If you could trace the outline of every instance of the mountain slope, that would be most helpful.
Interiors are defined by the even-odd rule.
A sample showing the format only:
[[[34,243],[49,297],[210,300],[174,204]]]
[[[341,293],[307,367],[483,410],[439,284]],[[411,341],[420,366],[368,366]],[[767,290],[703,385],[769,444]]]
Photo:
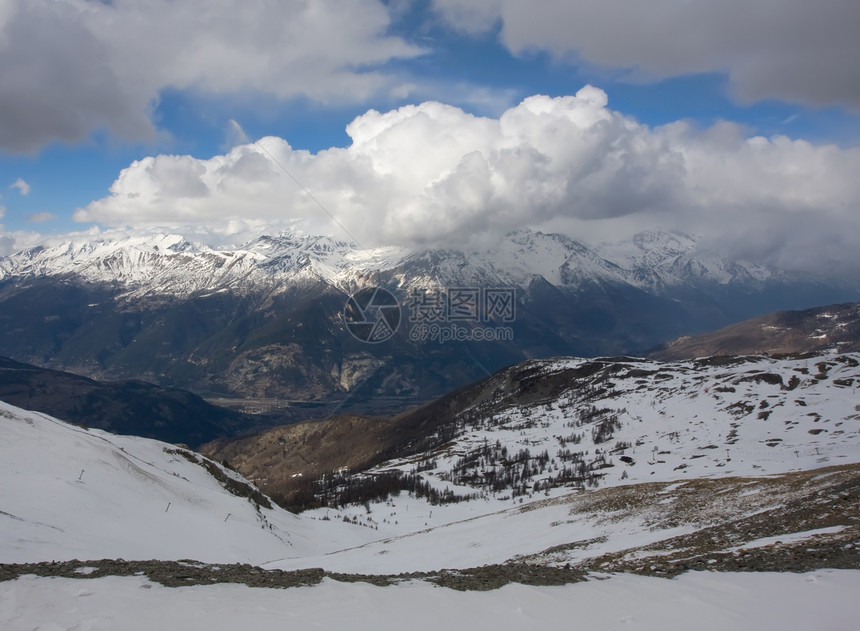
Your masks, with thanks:
[[[328,506],[302,513],[305,518],[344,520],[375,529],[385,538],[358,548],[341,550],[315,559],[282,559],[268,566],[290,570],[312,563],[348,572],[388,573],[516,562],[571,567],[584,571],[630,571],[670,577],[687,569],[805,571],[823,567],[860,568],[860,354],[828,354],[802,359],[775,359],[759,357],[714,358],[693,362],[664,363],[626,358],[536,361],[515,367],[422,409],[410,419],[415,432],[380,450],[381,463],[362,471],[332,471],[314,487]]]
[[[326,541],[325,535],[312,534],[299,518],[275,506],[239,475],[187,450],[148,439],[112,435],[98,430],[88,430],[0,402],[0,532],[0,562],[114,558],[139,559],[192,559],[215,562],[261,562],[270,559],[318,550]],[[342,541],[362,541],[346,535]],[[337,524],[328,531],[337,532]]]
[[[319,503],[307,489],[308,483],[339,468],[346,467],[352,470],[364,469],[378,461],[380,450],[392,444],[397,425],[390,419],[344,415],[338,415],[332,418],[277,427],[248,436],[217,439],[200,447],[201,452],[240,470],[278,503],[293,510],[308,508]]]
[[[806,572],[824,568],[860,569],[860,465],[855,464],[782,474],[635,483],[582,491],[569,491],[555,497],[525,500],[502,507],[491,502],[475,501],[433,506],[404,492],[385,501],[303,513],[305,518],[345,519],[368,526],[378,525],[384,537],[359,547],[342,549],[322,556],[278,559],[265,566],[285,570],[320,565],[340,572],[390,575],[408,571],[434,572],[441,568],[485,568],[484,576],[470,583],[467,572],[461,572],[464,587],[486,581],[503,580],[506,572],[528,576],[528,568],[552,567],[586,574],[628,572],[671,578],[685,571]]]
[[[860,303],[847,303],[799,311],[787,311],[770,314],[728,326],[716,331],[691,337],[687,336],[668,342],[665,347],[650,354],[655,360],[676,360],[715,355],[762,354],[795,354],[821,351],[832,348],[845,352],[860,352]]]
[[[483,493],[525,495],[553,487],[614,485],[622,482],[665,480],[686,477],[743,475],[803,470],[828,462],[854,462],[860,459],[860,425],[856,396],[860,389],[860,354],[835,354],[795,359],[741,357],[666,364],[630,358],[534,361],[503,371],[486,383],[482,397],[461,408],[436,432],[443,443],[420,456],[437,462],[422,473],[435,485],[450,484],[459,491],[470,489]],[[493,491],[493,482],[511,473],[516,481]],[[386,467],[411,469],[415,460],[388,461]],[[507,457],[498,455],[506,447]]]
[[[673,364],[632,358],[544,360],[529,362],[501,371],[489,378],[394,419],[376,437],[374,456],[356,464],[348,450],[328,461],[331,470],[324,480],[312,480],[317,470],[292,454],[298,442],[289,436],[312,431],[321,442],[332,426],[283,428],[238,441],[223,441],[203,447],[214,458],[227,458],[243,472],[265,477],[269,465],[278,468],[266,491],[282,499],[296,489],[301,474],[306,490],[328,505],[382,498],[396,490],[412,491],[434,504],[473,499],[503,508],[513,502],[572,489],[701,477],[773,474],[860,461],[860,415],[856,406],[860,389],[860,354],[826,354],[798,359],[773,359],[765,357],[714,358]],[[346,466],[359,467],[355,474],[338,470]]]
[[[249,418],[241,414],[217,407],[188,392],[132,381],[103,383],[68,373],[41,368],[0,357],[0,400],[22,408],[39,411],[72,422],[116,433],[133,435],[195,446],[220,436],[230,435],[249,427]]]

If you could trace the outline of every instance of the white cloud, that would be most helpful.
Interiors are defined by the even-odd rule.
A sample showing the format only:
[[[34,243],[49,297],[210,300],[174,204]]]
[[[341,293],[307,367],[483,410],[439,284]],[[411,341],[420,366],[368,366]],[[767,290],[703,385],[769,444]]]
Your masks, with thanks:
[[[12,235],[6,234],[6,230],[4,225],[0,223],[0,256],[4,256],[10,254],[13,250],[16,241]],[[4,218],[6,211],[6,207],[0,203],[0,219]]]
[[[16,188],[20,194],[20,195],[24,196],[28,195],[31,189],[30,185],[25,181],[21,178],[18,178],[9,188]]]
[[[598,2],[579,0],[433,0],[436,10],[451,26],[470,33],[483,33],[502,22],[501,42],[517,55],[532,50],[546,50],[557,56],[608,68],[629,71],[631,79],[648,80],[693,73],[727,72],[737,97],[744,101],[774,98],[815,106],[840,105],[860,111],[860,43],[856,26],[860,21],[860,5],[854,0],[823,0],[814,3],[803,0],[692,0],[681,2],[674,0],[605,0]]]
[[[78,142],[96,129],[105,128],[123,138],[146,139],[154,133],[150,112],[164,89],[193,90],[214,95],[241,92],[266,94],[281,99],[304,96],[321,101],[362,101],[373,95],[396,90],[399,80],[379,69],[388,61],[420,54],[420,50],[386,33],[390,20],[385,5],[378,0],[316,0],[312,3],[299,0],[169,0],[93,2],[88,0],[3,0],[0,12],[0,113],[0,148],[13,151],[33,151],[53,141]]]
[[[24,249],[38,246],[51,242],[52,238],[34,232],[24,231],[7,231],[5,226],[0,223],[0,256],[5,256]],[[0,205],[0,218],[2,218],[5,208]],[[59,240],[62,242],[66,241],[67,236],[65,235]],[[58,238],[57,234],[54,238]]]
[[[504,0],[433,0],[433,6],[446,19],[450,26],[461,32],[472,34],[477,34],[485,32],[495,25],[502,17],[504,6]]]
[[[477,117],[452,106],[430,101],[383,113],[370,110],[346,127],[353,144],[316,153],[293,149],[284,139],[269,137],[206,160],[185,156],[159,155],[134,162],[119,175],[108,196],[75,211],[75,220],[117,227],[162,227],[190,232],[198,239],[222,243],[300,223],[305,230],[344,236],[339,224],[364,246],[385,243],[457,247],[470,240],[497,238],[515,226],[572,225],[582,241],[652,225],[704,234],[723,250],[739,256],[757,252],[775,263],[799,267],[821,265],[831,259],[856,268],[860,237],[860,150],[818,145],[781,136],[747,138],[739,126],[726,122],[701,130],[683,121],[652,129],[609,109],[605,92],[587,85],[574,96],[554,98],[533,95],[497,118]]]
[[[43,223],[52,220],[56,216],[49,212],[41,212],[39,213],[33,214],[28,217],[28,221],[35,223]]]

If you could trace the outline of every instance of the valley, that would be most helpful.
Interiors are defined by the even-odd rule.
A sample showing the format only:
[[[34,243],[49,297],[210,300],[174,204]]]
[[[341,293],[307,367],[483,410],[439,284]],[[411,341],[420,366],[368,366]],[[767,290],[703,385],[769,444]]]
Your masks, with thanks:
[[[682,262],[691,245],[679,237],[653,234],[628,246],[591,250],[557,235],[515,235],[500,259],[454,253],[363,252],[326,240],[263,239],[241,253],[210,252],[176,239],[32,253],[6,265],[0,288],[2,338],[13,356],[39,358],[38,365],[0,358],[0,594],[74,585],[100,599],[134,589],[183,591],[190,599],[212,590],[342,594],[390,600],[366,589],[423,594],[417,608],[433,600],[426,589],[471,595],[522,593],[529,602],[563,590],[571,599],[601,583],[671,598],[656,581],[667,581],[699,601],[706,599],[702,575],[729,591],[761,576],[765,586],[792,574],[842,590],[860,573],[860,360],[856,345],[859,307],[855,302],[767,315],[697,336],[696,328],[727,319],[737,292],[751,292],[769,304],[785,277],[771,269]],[[347,332],[342,302],[349,292],[372,281],[397,293],[436,292],[470,281],[515,287],[517,321],[473,323],[512,326],[514,341],[446,344],[416,340],[404,329],[381,344],[366,344]],[[69,319],[55,318],[53,296],[70,301]],[[39,309],[39,318],[13,318],[17,309]],[[801,603],[807,587],[791,586]]]
[[[82,240],[28,250],[0,258],[0,353],[17,361],[103,380],[133,379],[190,391],[210,399],[288,400],[338,404],[343,412],[371,413],[376,400],[388,400],[397,413],[530,358],[642,354],[677,336],[700,333],[779,309],[797,309],[858,299],[860,287],[825,276],[799,276],[756,261],[732,261],[701,252],[697,239],[680,233],[646,232],[620,243],[588,246],[562,234],[522,230],[483,250],[368,248],[326,237],[293,232],[261,237],[234,249],[213,249],[174,235]],[[403,314],[403,324],[383,344],[367,344],[351,336],[343,320],[347,298],[360,288],[383,287],[397,298]],[[445,304],[455,289],[497,288],[512,292],[511,318],[451,319],[451,313],[425,323],[427,304]],[[458,325],[468,332],[509,328],[512,338],[441,343],[415,335],[420,324]]]

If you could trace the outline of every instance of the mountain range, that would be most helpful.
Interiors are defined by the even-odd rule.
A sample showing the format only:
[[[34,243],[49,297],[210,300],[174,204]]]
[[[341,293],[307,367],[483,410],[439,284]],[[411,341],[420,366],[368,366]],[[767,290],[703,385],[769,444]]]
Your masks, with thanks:
[[[681,335],[694,334],[777,309],[799,308],[857,299],[860,289],[846,282],[791,274],[754,261],[730,261],[701,253],[695,238],[677,233],[645,232],[626,242],[589,247],[563,235],[520,230],[493,247],[482,251],[436,250],[412,251],[396,248],[363,249],[351,243],[295,233],[261,237],[236,249],[212,249],[173,235],[86,240],[28,250],[0,259],[0,353],[16,360],[102,379],[140,379],[163,386],[183,388],[247,411],[264,411],[296,404],[324,406],[319,412],[371,410],[404,409],[528,358],[564,355],[590,356],[642,352]],[[442,344],[420,327],[429,303],[448,304],[457,289],[511,291],[515,307],[507,319],[483,312],[454,322],[449,312],[438,324],[456,328],[468,338]],[[348,295],[375,285],[387,289],[399,301],[403,320],[393,336],[380,344],[369,344],[350,335],[344,313]]]

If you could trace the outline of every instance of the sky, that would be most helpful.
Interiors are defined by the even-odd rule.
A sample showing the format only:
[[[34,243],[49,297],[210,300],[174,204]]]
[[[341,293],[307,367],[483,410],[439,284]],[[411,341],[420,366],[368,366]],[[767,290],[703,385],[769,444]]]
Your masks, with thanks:
[[[296,229],[354,241],[362,246],[465,247],[498,239],[515,227],[559,231],[590,244],[623,239],[643,229],[675,230],[699,236],[701,248],[729,257],[753,259],[799,271],[857,274],[860,262],[860,38],[855,37],[860,10],[856,0],[655,0],[646,4],[636,0],[313,0],[0,0],[0,256],[41,243],[142,232],[176,232],[212,246],[236,245],[260,234]]]

